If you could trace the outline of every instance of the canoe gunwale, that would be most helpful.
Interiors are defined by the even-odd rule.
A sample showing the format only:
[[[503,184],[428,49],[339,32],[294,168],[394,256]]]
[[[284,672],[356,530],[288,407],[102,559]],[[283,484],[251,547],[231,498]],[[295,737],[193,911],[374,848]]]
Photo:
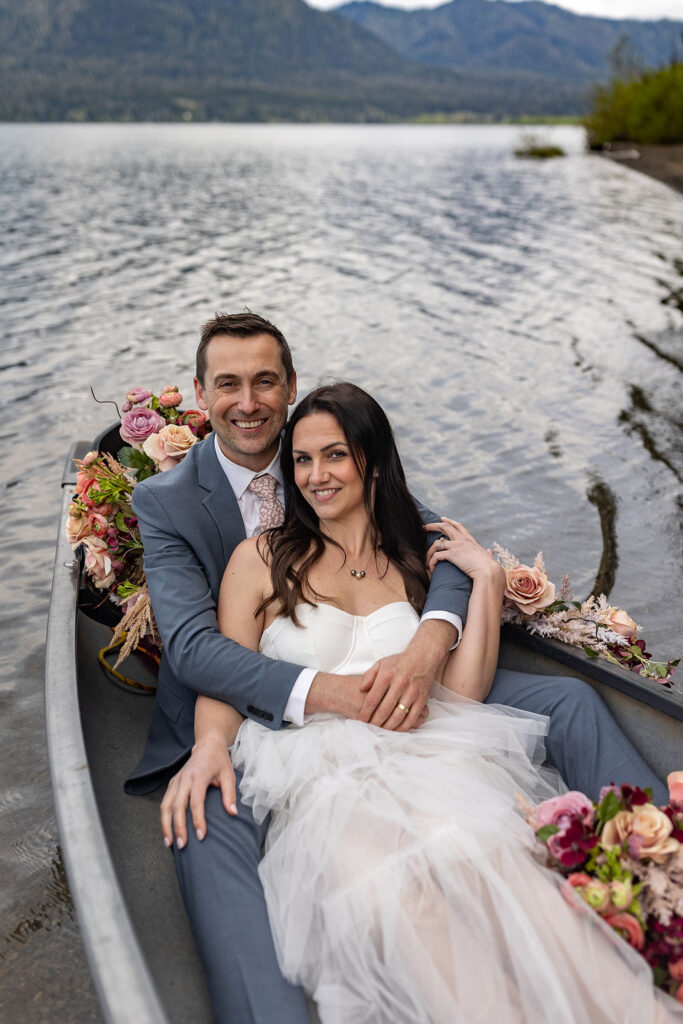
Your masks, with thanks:
[[[647,682],[643,681],[638,674],[620,666],[616,666],[601,658],[591,658],[581,649],[550,638],[531,634],[522,627],[515,625],[505,625],[502,629],[502,640],[509,639],[540,654],[569,667],[579,674],[595,680],[643,703],[679,721],[683,721],[683,698],[665,687],[653,681]]]
[[[95,797],[87,759],[79,711],[76,660],[76,615],[80,565],[64,535],[64,521],[75,483],[74,457],[82,457],[91,445],[78,441],[69,453],[62,482],[63,499],[59,523],[47,632],[45,682],[46,723],[49,761],[57,820],[66,870],[79,921],[85,950],[104,1016],[108,1024],[169,1024],[155,989],[130,920],[108,848]]]

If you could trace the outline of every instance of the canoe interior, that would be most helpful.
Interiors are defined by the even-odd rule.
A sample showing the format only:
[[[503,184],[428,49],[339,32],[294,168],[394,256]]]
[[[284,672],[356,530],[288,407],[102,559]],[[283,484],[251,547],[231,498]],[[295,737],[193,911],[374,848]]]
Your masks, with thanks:
[[[203,1024],[212,1020],[205,983],[176,881],[172,854],[164,848],[159,827],[159,806],[164,790],[145,796],[125,795],[122,784],[143,751],[154,698],[134,691],[125,691],[111,681],[97,661],[97,652],[111,641],[111,629],[79,613],[77,650],[79,701],[84,737],[92,781],[108,845],[129,914],[163,1007],[171,1024]],[[130,658],[121,669],[141,682],[153,682],[137,659]]]
[[[171,854],[162,845],[158,823],[162,791],[143,797],[125,795],[122,783],[143,749],[154,698],[121,688],[105,675],[97,660],[97,652],[109,642],[111,630],[79,613],[77,646],[80,711],[93,784],[114,866],[141,948],[169,1021],[173,1024],[202,1024],[212,1019],[201,969],[177,886]],[[683,746],[683,722],[659,709],[583,675],[604,697],[624,729],[655,770],[662,776],[680,765]],[[556,676],[580,674],[575,666],[562,665],[552,657],[529,648],[514,632],[505,631],[500,662],[504,667]],[[142,682],[152,682],[137,659],[128,659],[122,670]]]

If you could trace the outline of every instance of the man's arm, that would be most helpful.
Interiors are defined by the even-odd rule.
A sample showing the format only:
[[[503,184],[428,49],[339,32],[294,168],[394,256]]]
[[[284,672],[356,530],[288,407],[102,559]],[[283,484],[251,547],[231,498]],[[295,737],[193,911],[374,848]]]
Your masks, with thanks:
[[[404,652],[379,661],[364,675],[362,687],[366,693],[360,715],[361,720],[396,731],[407,731],[419,724],[434,681],[447,654],[459,640],[458,631],[453,624],[453,617],[459,618],[464,626],[470,596],[472,591],[472,580],[452,563],[444,561],[437,564],[432,575],[421,622],[412,640]],[[423,522],[439,523],[441,518],[416,501]],[[433,536],[425,532],[425,554]]]

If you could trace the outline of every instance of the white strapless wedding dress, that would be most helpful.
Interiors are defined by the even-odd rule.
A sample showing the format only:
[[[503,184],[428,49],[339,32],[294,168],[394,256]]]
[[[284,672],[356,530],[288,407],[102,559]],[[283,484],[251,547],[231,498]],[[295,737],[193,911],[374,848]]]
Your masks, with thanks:
[[[249,719],[243,723],[233,750],[234,765],[244,771],[240,792],[260,820],[273,811],[261,872],[279,962],[286,977],[304,987],[315,1000],[323,1024],[643,1024],[677,1018],[677,1003],[653,992],[649,969],[642,959],[588,910],[571,908],[560,893],[560,879],[533,859],[533,833],[516,808],[516,793],[535,802],[557,793],[551,777],[540,772],[546,719],[470,701],[438,688],[427,722],[412,733],[395,733],[332,715],[315,715],[304,727],[272,731]],[[268,656],[343,674],[361,673],[379,658],[403,650],[417,627],[417,617],[408,602],[396,602],[361,618],[324,604],[297,608],[303,629],[280,617],[264,633],[259,649]]]

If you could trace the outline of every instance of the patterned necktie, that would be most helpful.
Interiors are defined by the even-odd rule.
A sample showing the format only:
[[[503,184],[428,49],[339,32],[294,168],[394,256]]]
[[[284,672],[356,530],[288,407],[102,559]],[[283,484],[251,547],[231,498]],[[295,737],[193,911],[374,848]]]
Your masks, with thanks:
[[[253,478],[247,489],[256,494],[259,499],[259,508],[260,528],[262,532],[268,529],[282,525],[284,518],[284,510],[282,505],[275,495],[277,480],[271,475],[266,473]]]

